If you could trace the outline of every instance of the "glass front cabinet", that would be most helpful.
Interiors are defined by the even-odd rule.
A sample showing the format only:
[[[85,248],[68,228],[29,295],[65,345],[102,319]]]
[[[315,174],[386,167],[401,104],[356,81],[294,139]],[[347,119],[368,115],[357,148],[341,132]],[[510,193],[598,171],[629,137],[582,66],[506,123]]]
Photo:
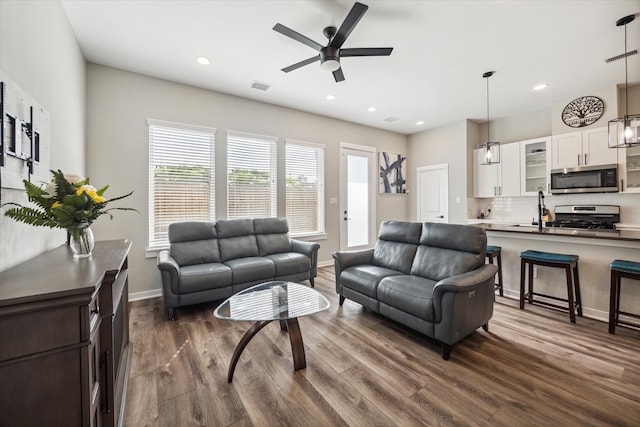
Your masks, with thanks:
[[[640,146],[636,146],[624,149],[619,149],[619,157],[620,161],[619,168],[619,180],[620,186],[619,190],[625,192],[640,192]]]
[[[521,196],[536,196],[539,190],[549,194],[549,179],[551,160],[551,137],[543,137],[534,139],[522,141],[520,142],[521,168]]]

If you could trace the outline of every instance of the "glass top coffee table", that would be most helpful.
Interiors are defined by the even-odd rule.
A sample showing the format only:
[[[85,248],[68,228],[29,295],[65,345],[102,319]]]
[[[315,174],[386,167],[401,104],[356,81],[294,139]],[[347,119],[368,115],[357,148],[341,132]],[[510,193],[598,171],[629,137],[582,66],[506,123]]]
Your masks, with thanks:
[[[328,309],[331,305],[326,298],[314,289],[307,286],[295,283],[282,281],[271,281],[248,288],[232,296],[222,303],[213,313],[217,318],[236,321],[252,321],[256,322],[243,336],[235,350],[229,366],[228,377],[228,382],[231,383],[237,362],[244,349],[252,338],[271,321],[278,320],[282,331],[288,331],[293,355],[294,370],[305,369],[306,361],[302,337],[297,318],[317,313]]]

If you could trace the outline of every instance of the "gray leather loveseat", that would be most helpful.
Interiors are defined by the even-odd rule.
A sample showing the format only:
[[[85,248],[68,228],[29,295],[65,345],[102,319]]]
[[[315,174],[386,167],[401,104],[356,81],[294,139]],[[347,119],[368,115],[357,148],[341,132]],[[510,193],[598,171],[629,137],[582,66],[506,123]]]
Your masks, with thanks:
[[[441,342],[443,358],[448,361],[452,345],[482,326],[488,331],[488,321],[492,316],[494,299],[494,277],[498,268],[494,265],[485,263],[486,239],[485,231],[475,226],[432,223],[388,222],[382,223],[375,249],[356,251],[338,251],[333,254],[335,264],[336,290],[340,297],[340,306],[347,298]]]
[[[298,282],[309,280],[312,287],[317,273],[317,254],[320,244],[289,239],[287,221],[283,218],[220,220],[216,222],[185,221],[170,224],[168,232],[171,249],[161,251],[157,258],[157,265],[161,272],[164,302],[169,319],[173,319],[176,307],[224,299],[255,284],[275,280]]]

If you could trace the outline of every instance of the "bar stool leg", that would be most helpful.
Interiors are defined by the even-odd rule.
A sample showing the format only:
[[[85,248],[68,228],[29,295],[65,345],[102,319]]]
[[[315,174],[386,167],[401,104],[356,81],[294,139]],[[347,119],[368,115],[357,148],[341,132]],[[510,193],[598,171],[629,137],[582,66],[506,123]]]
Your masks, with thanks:
[[[502,298],[503,294],[503,279],[502,272],[501,257],[501,253],[499,253],[497,257],[498,272],[498,276],[499,294]]]
[[[568,298],[569,314],[571,323],[576,323],[575,314],[575,304],[573,288],[573,283],[571,270],[571,266],[567,265],[565,269],[566,273],[567,287]]]
[[[533,270],[534,266],[533,263],[529,262],[528,265],[528,300],[529,304],[533,304],[533,294],[534,290],[533,281]]]
[[[521,264],[520,285],[520,309],[524,309],[525,284],[525,270],[526,262],[524,258],[521,258]]]
[[[610,292],[610,304],[609,319],[608,332],[614,335],[615,331],[615,327],[617,319],[618,308],[617,304],[619,291],[618,286],[619,283],[616,271],[612,269],[611,271]]]
[[[574,282],[575,294],[577,312],[578,316],[582,317],[583,316],[583,312],[581,300],[581,296],[580,283],[578,269],[578,264],[577,261],[575,265],[573,268]]]

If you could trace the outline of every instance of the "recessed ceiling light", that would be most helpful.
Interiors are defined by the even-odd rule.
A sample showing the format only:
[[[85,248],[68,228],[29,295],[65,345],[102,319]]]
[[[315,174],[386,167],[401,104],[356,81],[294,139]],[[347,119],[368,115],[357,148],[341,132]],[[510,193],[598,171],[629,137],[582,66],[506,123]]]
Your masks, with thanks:
[[[377,109],[374,107],[369,107],[368,110],[370,112],[375,112]]]
[[[537,91],[542,90],[548,87],[548,84],[544,83],[542,83],[535,86],[534,86],[533,90]]]
[[[418,121],[417,120],[416,125],[420,126],[424,124],[424,121]]]
[[[210,64],[210,60],[207,58],[202,56],[198,56],[195,61],[202,65],[208,65]]]
[[[335,95],[327,95],[326,98],[328,100],[334,100],[336,98]]]

